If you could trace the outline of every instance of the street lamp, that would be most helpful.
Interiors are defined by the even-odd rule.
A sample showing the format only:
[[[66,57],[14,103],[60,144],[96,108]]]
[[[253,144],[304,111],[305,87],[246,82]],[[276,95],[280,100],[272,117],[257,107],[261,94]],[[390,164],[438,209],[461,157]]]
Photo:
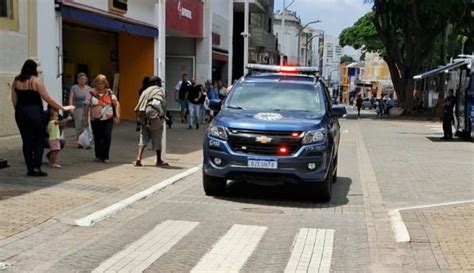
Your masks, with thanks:
[[[308,48],[309,42],[311,42],[314,38],[323,36],[324,34],[322,33],[317,34],[313,35],[310,39],[306,38],[305,51],[306,56],[305,57],[305,61],[307,64],[308,60]]]
[[[280,43],[281,45],[280,51],[281,55],[280,60],[280,65],[283,65],[283,59],[284,37],[285,19],[286,14],[286,10],[293,4],[295,0],[292,0],[287,6],[286,4],[286,0],[283,0],[282,11],[280,12],[281,18],[282,16],[281,33]]]
[[[300,40],[301,34],[305,28],[312,24],[323,22],[320,20],[313,20],[315,21],[311,21],[306,24],[301,28],[296,36],[298,36],[298,44],[297,48],[298,48],[297,59],[297,63],[299,66],[300,62],[300,49],[301,51],[300,42],[301,42]]]

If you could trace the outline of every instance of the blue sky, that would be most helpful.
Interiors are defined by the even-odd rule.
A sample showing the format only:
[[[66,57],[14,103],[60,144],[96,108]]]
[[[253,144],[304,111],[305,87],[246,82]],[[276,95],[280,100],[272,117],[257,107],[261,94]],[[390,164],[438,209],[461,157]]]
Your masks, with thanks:
[[[342,30],[353,25],[355,21],[371,10],[372,5],[363,3],[363,0],[295,0],[293,4],[288,8],[291,10],[296,11],[303,23],[321,19],[322,23],[311,25],[315,28],[322,29],[328,34],[338,37]],[[283,0],[275,0],[275,5],[274,10],[281,10],[282,6]],[[292,0],[286,0],[287,6]]]

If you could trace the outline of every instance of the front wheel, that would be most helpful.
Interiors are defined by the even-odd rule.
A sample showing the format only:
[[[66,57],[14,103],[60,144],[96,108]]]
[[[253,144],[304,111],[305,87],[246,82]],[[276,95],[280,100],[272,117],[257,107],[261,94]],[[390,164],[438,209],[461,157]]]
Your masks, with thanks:
[[[328,202],[331,200],[332,190],[333,179],[333,175],[329,172],[325,180],[321,182],[315,182],[314,184],[310,185],[310,191],[309,189],[310,199],[313,201]]]
[[[226,179],[224,178],[210,176],[206,174],[203,171],[203,185],[205,193],[208,196],[216,196],[221,195],[225,192],[226,188]]]

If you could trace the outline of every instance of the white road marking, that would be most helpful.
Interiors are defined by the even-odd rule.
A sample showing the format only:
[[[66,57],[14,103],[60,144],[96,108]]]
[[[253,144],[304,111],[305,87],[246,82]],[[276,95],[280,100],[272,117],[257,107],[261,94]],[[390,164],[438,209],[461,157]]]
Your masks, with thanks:
[[[450,202],[425,205],[409,207],[396,209],[389,211],[388,214],[390,218],[392,229],[396,241],[400,243],[403,242],[409,242],[411,239],[407,228],[401,216],[400,211],[406,210],[419,209],[429,208],[434,207],[461,204],[474,202],[474,198],[473,200],[469,200]]]
[[[78,226],[89,227],[102,220],[133,204],[142,199],[144,199],[161,190],[177,182],[182,179],[195,173],[201,170],[201,165],[199,165],[165,180],[145,190],[135,194],[106,208],[95,212],[87,216],[80,219],[75,220],[75,224]]]
[[[335,231],[331,229],[327,230],[323,229],[314,229],[302,228],[295,238],[295,241],[291,256],[284,272],[286,273],[299,272],[313,272],[326,273],[330,271],[330,269]]]
[[[238,225],[233,225],[232,227],[217,243],[199,262],[193,269],[191,272],[195,273],[200,272],[238,272],[253,252],[266,231],[268,227],[260,226]]]
[[[167,220],[156,227],[137,241],[128,246],[124,249],[107,260],[94,270],[93,273],[106,272],[142,272],[148,268],[155,261],[168,251],[185,236],[195,228],[199,224],[198,222],[180,221]]]

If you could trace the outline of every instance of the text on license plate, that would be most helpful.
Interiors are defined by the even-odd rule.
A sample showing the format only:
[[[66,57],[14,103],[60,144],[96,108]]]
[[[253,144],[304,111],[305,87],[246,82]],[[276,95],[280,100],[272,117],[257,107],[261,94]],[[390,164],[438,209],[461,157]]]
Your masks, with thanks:
[[[252,158],[248,158],[248,167],[251,168],[273,169],[277,169],[278,168],[278,164],[276,159],[272,159]]]

